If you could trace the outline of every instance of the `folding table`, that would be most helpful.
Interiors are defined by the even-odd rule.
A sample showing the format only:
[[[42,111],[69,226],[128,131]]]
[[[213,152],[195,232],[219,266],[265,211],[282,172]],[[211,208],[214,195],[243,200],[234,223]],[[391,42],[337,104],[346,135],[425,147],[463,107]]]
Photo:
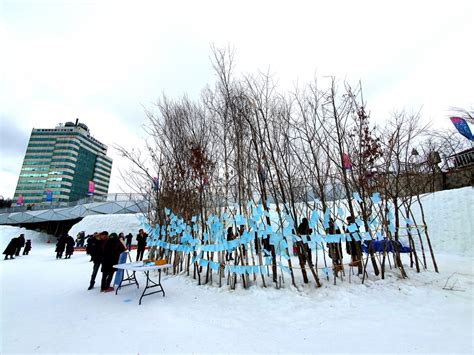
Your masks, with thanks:
[[[122,279],[118,287],[117,286],[116,295],[120,288],[130,285],[136,284],[139,289],[139,285],[135,274],[138,270],[144,272],[146,279],[146,284],[143,292],[140,298],[139,303],[141,305],[142,298],[149,295],[162,292],[165,297],[165,292],[161,284],[161,271],[172,267],[172,264],[156,265],[147,265],[142,262],[133,262],[131,263],[126,263],[114,265],[115,268],[120,269],[131,271],[133,272],[132,275],[128,275],[126,279],[122,276]],[[150,279],[149,273],[154,270],[158,270],[159,272],[158,283],[157,283]],[[147,290],[157,287],[159,287],[159,290],[147,293]],[[123,282],[129,282],[126,284],[122,286]]]

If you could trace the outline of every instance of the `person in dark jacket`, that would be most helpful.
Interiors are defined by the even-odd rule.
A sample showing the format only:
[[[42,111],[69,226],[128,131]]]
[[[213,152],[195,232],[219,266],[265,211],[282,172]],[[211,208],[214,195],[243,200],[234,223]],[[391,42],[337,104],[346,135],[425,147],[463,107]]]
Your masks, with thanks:
[[[139,232],[139,233],[136,238],[137,242],[137,256],[136,261],[142,261],[143,259],[144,252],[147,244],[147,240],[146,242],[148,235],[142,230],[144,229],[140,229]]]
[[[3,253],[5,256],[5,260],[9,259],[8,258],[9,255],[10,257],[10,259],[16,259],[13,257],[16,251],[18,243],[18,237],[13,237],[7,246]]]
[[[226,239],[228,243],[229,242],[235,239],[236,239],[236,237],[233,232],[233,228],[232,227],[228,227],[227,231],[227,235]],[[233,256],[232,255],[233,251],[226,251],[226,261],[229,261],[234,260]]]
[[[90,290],[94,287],[95,281],[99,268],[101,265],[103,257],[103,247],[108,237],[108,233],[109,232],[105,231],[101,233],[94,233],[93,237],[89,238],[86,251],[91,257],[91,261],[93,262],[93,269],[91,277],[90,284],[88,290]]]
[[[80,233],[85,233],[83,232],[79,232],[77,235],[75,242],[76,243],[76,247],[79,248],[84,246],[84,239],[85,237]]]
[[[133,236],[130,232],[129,234],[127,234],[125,238],[126,238],[126,246],[129,251],[131,251],[131,248]]]
[[[351,262],[348,264],[351,266],[358,266],[358,273],[362,275],[362,261],[361,242],[359,237],[359,240],[355,240],[354,236],[358,233],[358,229],[354,232],[350,233],[351,238],[350,242],[346,242],[346,249],[347,253],[351,255]],[[356,222],[353,216],[349,216],[346,218],[347,226],[351,225]],[[349,234],[348,226],[345,230]]]
[[[20,254],[21,248],[24,247],[25,243],[25,241],[24,234],[20,234],[19,238],[18,236],[17,247],[15,252],[15,256],[19,256]]]
[[[110,292],[114,290],[114,288],[110,286],[113,278],[113,274],[117,270],[112,266],[118,264],[119,260],[120,254],[126,250],[126,248],[122,241],[119,239],[116,233],[111,233],[109,237],[105,242],[103,250],[103,256],[101,272],[102,270],[101,292]]]
[[[62,258],[62,255],[65,249],[67,237],[67,235],[64,235],[60,237],[56,245],[56,259],[58,259]]]
[[[28,255],[30,250],[32,249],[31,242],[31,240],[27,239],[29,240],[26,240],[25,246],[24,248],[23,255]]]
[[[73,237],[68,235],[66,239],[66,250],[65,259],[70,259],[74,251],[75,242]]]
[[[89,251],[90,247],[89,244],[96,239],[96,238],[99,233],[95,232],[94,231],[93,235],[88,235],[86,245],[86,253],[87,255],[91,255]],[[93,261],[91,256],[90,262],[94,262]]]
[[[78,233],[78,238],[79,240],[77,244],[76,242],[76,247],[77,247],[83,248],[84,247],[85,239],[85,233],[86,232],[82,231]]]
[[[312,265],[312,255],[311,250],[306,241],[303,240],[302,242],[297,242],[297,246],[299,246],[301,254],[304,260],[308,262],[308,265]],[[307,218],[303,218],[302,221],[298,227],[297,230],[299,236],[306,236],[308,241],[310,241],[310,236],[312,232],[312,231],[309,227],[309,223]],[[306,254],[308,258],[308,260],[306,260],[306,259]]]
[[[332,260],[333,266],[333,270],[336,274],[343,270],[343,264],[342,260],[343,260],[342,246],[341,242],[327,242],[329,252],[327,253]],[[340,230],[335,224],[333,218],[329,218],[329,225],[326,230],[326,234],[341,234]]]

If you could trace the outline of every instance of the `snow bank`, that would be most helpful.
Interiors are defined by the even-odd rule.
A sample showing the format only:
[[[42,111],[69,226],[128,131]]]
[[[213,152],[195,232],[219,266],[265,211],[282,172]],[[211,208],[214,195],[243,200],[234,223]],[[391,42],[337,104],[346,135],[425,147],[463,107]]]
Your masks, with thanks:
[[[470,187],[460,188],[460,189],[441,191],[430,194],[426,194],[422,196],[422,203],[428,227],[428,230],[435,254],[440,253],[474,257],[473,248],[473,230],[474,213],[473,209],[474,203],[474,188]],[[419,207],[415,207],[414,212],[417,222],[421,224],[421,215]]]
[[[84,231],[86,235],[96,232],[107,231],[110,233],[118,233],[122,232],[126,235],[129,233],[136,235],[141,227],[138,216],[142,214],[115,214],[113,215],[95,215],[87,216],[75,225],[69,230],[68,234],[74,237],[81,231]]]

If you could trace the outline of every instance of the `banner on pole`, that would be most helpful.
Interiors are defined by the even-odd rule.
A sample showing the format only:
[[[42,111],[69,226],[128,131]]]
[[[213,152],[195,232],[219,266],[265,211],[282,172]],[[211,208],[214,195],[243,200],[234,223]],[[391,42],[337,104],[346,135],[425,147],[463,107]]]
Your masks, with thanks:
[[[17,205],[20,206],[21,206],[23,202],[23,198],[22,195],[19,195],[17,199]]]
[[[472,141],[474,141],[474,137],[470,129],[468,124],[465,119],[458,117],[450,117],[450,119],[453,124],[460,134]]]
[[[352,169],[352,165],[348,154],[344,153],[342,154],[343,168],[346,170],[350,170]]]
[[[93,195],[94,193],[95,185],[93,181],[89,181],[88,188],[88,193],[89,195]]]
[[[53,193],[52,190],[46,190],[46,202],[52,202]]]

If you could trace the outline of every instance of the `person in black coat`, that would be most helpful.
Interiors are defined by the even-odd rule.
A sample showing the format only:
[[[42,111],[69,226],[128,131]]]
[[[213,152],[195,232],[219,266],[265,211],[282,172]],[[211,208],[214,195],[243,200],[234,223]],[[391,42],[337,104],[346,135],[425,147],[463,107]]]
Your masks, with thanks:
[[[64,235],[60,237],[56,245],[56,259],[58,259],[62,258],[62,255],[65,249],[66,243],[67,235]]]
[[[96,277],[100,266],[101,266],[103,258],[103,248],[106,241],[108,237],[108,231],[104,231],[101,233],[94,233],[94,236],[88,239],[86,251],[91,257],[91,261],[93,262],[93,269],[88,290],[91,290],[94,286]]]
[[[13,255],[15,254],[17,248],[18,242],[18,237],[13,237],[7,246],[3,253],[5,256],[5,260],[9,259],[8,258],[9,255],[10,257],[10,259],[14,259]]]
[[[20,254],[21,248],[24,247],[25,243],[25,241],[24,234],[20,234],[20,236],[18,238],[17,245],[15,253],[15,256],[19,256]]]
[[[341,242],[329,242],[327,243],[329,251],[328,254],[332,260],[333,266],[333,270],[335,273],[339,272],[343,270],[343,265],[342,261],[343,259],[342,246]],[[329,218],[329,225],[326,230],[326,234],[341,234],[340,230],[335,224],[333,218]]]
[[[143,259],[144,252],[147,244],[147,239],[148,235],[142,230],[144,229],[141,229],[140,228],[139,233],[136,238],[137,242],[137,256],[136,261],[142,261]]]
[[[120,254],[126,250],[126,247],[118,237],[116,233],[111,233],[109,237],[104,244],[103,253],[102,267],[101,269],[102,273],[101,290],[103,292],[110,292],[114,290],[114,288],[110,286],[113,278],[113,274],[117,270],[112,266],[118,264],[119,260]]]
[[[24,248],[23,255],[28,255],[30,250],[32,249],[31,242],[31,240],[27,239],[29,240],[26,240],[25,246]]]
[[[85,239],[85,233],[86,232],[83,231],[79,232],[77,238],[76,247],[80,247],[80,248],[84,247]]]
[[[236,239],[236,237],[233,232],[233,228],[232,227],[228,227],[227,232],[227,238],[226,236],[227,242],[233,241],[232,240]],[[235,259],[233,257],[232,255],[233,251],[226,251],[226,261],[230,261]]]
[[[131,251],[131,248],[133,236],[130,232],[129,234],[127,234],[125,238],[126,238],[126,246],[129,251]]]
[[[351,262],[348,264],[351,266],[358,266],[358,273],[362,275],[362,254],[361,243],[360,238],[356,241],[354,237],[359,231],[358,226],[355,232],[350,233],[351,239],[350,237],[350,242],[346,242],[346,249],[347,253],[351,255]],[[349,216],[346,218],[347,224],[347,228],[345,229],[346,233],[349,233],[348,226],[356,222],[353,216]]]
[[[68,235],[66,239],[66,250],[65,259],[70,259],[70,258],[74,251],[75,242],[73,237]]]
[[[301,246],[300,251],[303,259],[308,262],[308,265],[312,265],[312,255],[311,250],[307,243],[308,242],[302,241],[301,244],[297,241],[297,246]],[[300,224],[297,229],[298,235],[303,236],[307,236],[307,240],[310,241],[310,236],[312,232],[312,231],[309,227],[309,223],[307,218],[303,218],[301,223]],[[308,258],[308,260],[306,260],[306,259],[306,254]]]
[[[100,233],[94,232],[93,235],[88,235],[86,241],[86,254],[90,256],[89,247],[90,249],[89,244],[92,242],[90,241],[94,241],[99,234]],[[91,256],[90,262],[93,262],[92,258]]]

